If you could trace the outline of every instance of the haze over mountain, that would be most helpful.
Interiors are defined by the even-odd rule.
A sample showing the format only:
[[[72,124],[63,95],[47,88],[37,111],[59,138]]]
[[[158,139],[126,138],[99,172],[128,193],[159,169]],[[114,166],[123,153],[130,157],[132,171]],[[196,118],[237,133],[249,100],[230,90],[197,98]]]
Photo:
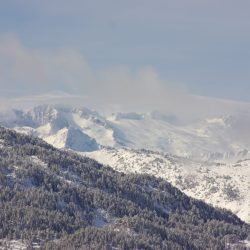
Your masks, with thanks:
[[[113,0],[102,2],[96,0],[90,1],[73,0],[70,4],[67,0],[41,1],[24,0],[26,1],[1,1],[0,10],[0,93],[7,98],[28,95],[38,95],[48,92],[58,90],[88,97],[98,102],[98,98],[104,99],[108,105],[110,99],[117,105],[130,103],[134,105],[144,99],[143,104],[160,101],[168,103],[168,99],[158,98],[164,96],[175,102],[176,92],[182,92],[186,90],[193,95],[211,96],[250,102],[249,91],[249,42],[250,36],[249,1],[243,0],[234,1],[230,0],[220,2],[213,0],[168,1],[162,0],[155,2],[145,0],[143,5],[138,1],[129,0],[119,3]],[[165,88],[159,87],[160,81]]]

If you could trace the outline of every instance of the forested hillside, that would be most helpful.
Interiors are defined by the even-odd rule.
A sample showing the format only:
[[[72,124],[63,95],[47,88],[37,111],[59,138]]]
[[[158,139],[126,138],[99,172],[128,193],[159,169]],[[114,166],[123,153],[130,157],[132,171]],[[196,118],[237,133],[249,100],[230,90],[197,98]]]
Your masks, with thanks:
[[[125,174],[117,172],[88,158],[82,157],[74,153],[58,150],[37,138],[20,134],[0,127],[0,239],[22,240],[30,249],[35,242],[43,249],[195,249],[226,249],[229,243],[236,243],[247,238],[250,227],[229,211],[214,208],[200,201],[190,198],[167,182],[161,179],[146,175]]]

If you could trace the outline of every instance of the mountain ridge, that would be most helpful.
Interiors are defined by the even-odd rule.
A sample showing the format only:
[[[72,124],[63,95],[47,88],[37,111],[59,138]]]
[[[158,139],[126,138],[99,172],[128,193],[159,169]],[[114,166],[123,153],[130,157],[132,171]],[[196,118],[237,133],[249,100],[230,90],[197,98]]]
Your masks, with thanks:
[[[234,116],[230,115],[226,116],[209,118],[183,125],[177,122],[178,118],[155,111],[148,113],[118,113],[107,117],[99,115],[96,111],[92,111],[86,108],[81,109],[60,107],[50,105],[42,105],[31,109],[27,111],[19,110],[14,110],[9,118],[0,114],[0,124],[6,127],[13,128],[21,132],[25,126],[25,132],[29,134],[35,134],[40,137],[49,142],[53,135],[57,141],[61,139],[57,133],[62,129],[72,127],[80,130],[85,134],[95,140],[100,146],[117,147],[126,147],[136,149],[140,149],[144,148],[150,150],[168,152],[174,155],[188,157],[192,159],[217,161],[236,160],[240,160],[250,156],[250,139],[247,135],[248,126],[250,123],[250,117],[246,116]]]
[[[127,175],[114,171],[111,167],[106,167],[89,158],[82,157],[72,152],[59,150],[55,148],[38,138],[21,134],[9,129],[0,128],[0,187],[0,204],[1,210],[0,217],[0,247],[22,240],[28,248],[35,244],[42,249],[79,249],[83,248],[96,249],[118,248],[125,249],[191,249],[195,250],[209,248],[218,249],[225,249],[232,244],[236,244],[240,247],[239,240],[245,240],[249,232],[249,226],[229,211],[211,207],[203,202],[195,199],[190,198],[164,180],[147,175]],[[10,243],[6,242],[8,238]]]

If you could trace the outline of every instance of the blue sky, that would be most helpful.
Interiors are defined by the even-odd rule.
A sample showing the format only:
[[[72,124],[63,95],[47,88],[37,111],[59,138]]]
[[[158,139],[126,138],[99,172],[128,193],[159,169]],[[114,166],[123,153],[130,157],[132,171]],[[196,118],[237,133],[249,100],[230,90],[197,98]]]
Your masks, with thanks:
[[[162,91],[185,91],[192,94],[238,100],[250,102],[250,0],[209,0],[177,0],[173,1],[163,0],[128,0],[124,1],[114,0],[97,1],[73,0],[69,1],[63,0],[11,0],[0,2],[0,91],[8,96],[43,93],[50,91],[65,91],[75,94],[95,95],[100,89],[108,96],[108,91],[123,89],[125,93],[117,94],[119,103],[120,96],[127,94],[127,98],[131,96],[131,92],[126,92],[126,85],[131,88],[139,82],[135,89],[139,91],[144,88],[144,84],[152,86],[147,87],[149,91],[158,86],[159,82],[167,87]],[[156,91],[153,98],[157,98]],[[149,97],[148,93],[141,92]],[[149,84],[148,79],[153,81]]]

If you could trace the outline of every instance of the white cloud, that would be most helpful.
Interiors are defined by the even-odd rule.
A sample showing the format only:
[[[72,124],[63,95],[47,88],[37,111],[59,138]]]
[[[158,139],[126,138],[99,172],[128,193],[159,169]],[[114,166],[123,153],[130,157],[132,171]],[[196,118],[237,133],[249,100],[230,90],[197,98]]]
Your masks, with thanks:
[[[90,72],[89,67],[78,51],[71,49],[59,49],[54,51],[52,50],[49,51],[37,49],[30,49],[23,46],[15,36],[8,36],[0,39],[0,71],[1,75],[0,84],[1,90],[10,91],[16,90],[20,93],[32,93],[51,90],[59,88],[74,90],[83,80],[88,80]]]
[[[149,111],[154,109],[178,114],[183,116],[190,117],[205,115],[212,115],[224,112],[230,112],[236,107],[241,108],[246,106],[243,104],[238,104],[230,102],[193,96],[187,92],[184,88],[176,87],[176,84],[163,81],[155,69],[149,66],[133,71],[124,66],[100,70],[93,70],[78,50],[66,48],[53,50],[35,49],[27,48],[14,36],[7,36],[0,39],[0,94],[2,100],[0,104],[8,104],[21,105],[21,102],[26,103],[45,103],[49,102],[64,103],[70,103],[76,105],[86,105],[97,109],[108,110],[106,109],[129,110]],[[57,93],[47,96],[42,94],[57,91]],[[58,94],[58,90],[69,94],[67,95]],[[17,95],[14,99],[14,94],[9,94],[13,92]],[[35,95],[35,97],[24,97]]]
[[[19,40],[14,36],[10,36],[0,39],[0,69],[1,75],[0,84],[1,92],[15,92],[19,95],[23,95],[38,94],[50,91],[61,91],[88,96],[97,102],[102,103],[125,106],[132,109],[135,108],[147,109],[162,105],[173,96],[173,91],[178,91],[163,83],[155,69],[151,67],[144,67],[135,72],[126,67],[115,67],[103,70],[94,71],[86,61],[79,51],[72,49],[58,49],[54,51],[27,48],[21,44]]]

